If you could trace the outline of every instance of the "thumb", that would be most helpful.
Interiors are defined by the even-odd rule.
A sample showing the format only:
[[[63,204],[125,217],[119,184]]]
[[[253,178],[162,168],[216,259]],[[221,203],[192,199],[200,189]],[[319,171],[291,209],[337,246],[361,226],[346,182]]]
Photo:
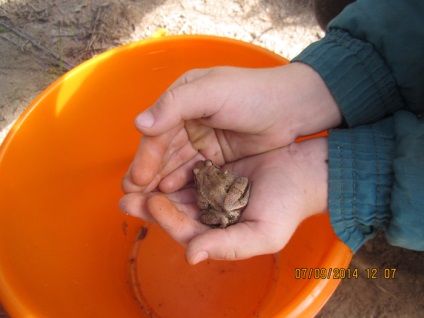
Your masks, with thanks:
[[[273,238],[268,229],[258,223],[251,221],[247,221],[230,226],[225,229],[214,229],[203,233],[193,238],[187,246],[186,255],[187,262],[193,265],[205,260],[209,258],[219,260],[237,260],[249,258],[254,256],[278,252],[285,244],[286,240]]]
[[[151,196],[147,201],[147,208],[151,216],[157,224],[175,240],[184,246],[195,236],[207,230],[209,227],[200,223],[195,221],[190,215],[179,210],[176,205],[172,202],[163,194],[157,194]]]
[[[138,130],[146,135],[155,136],[166,132],[177,126],[183,120],[195,119],[205,117],[214,112],[217,104],[206,99],[206,95],[212,95],[209,91],[215,85],[211,85],[207,75],[211,72],[212,69],[195,69],[185,73],[174,82],[159,98],[151,107],[137,116],[135,120],[135,124]],[[212,99],[215,100],[220,97],[215,95]]]

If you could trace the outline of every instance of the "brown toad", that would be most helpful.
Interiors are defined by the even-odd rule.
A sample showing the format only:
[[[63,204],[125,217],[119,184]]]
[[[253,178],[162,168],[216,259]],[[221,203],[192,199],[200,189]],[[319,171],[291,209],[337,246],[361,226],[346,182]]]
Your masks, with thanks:
[[[248,179],[244,177],[240,177],[236,174],[230,171],[221,171],[221,169],[213,164],[211,160],[197,161],[193,170],[195,182],[197,186],[197,204],[202,211],[200,217],[200,221],[205,224],[214,227],[224,228],[237,222],[243,209],[246,207],[249,197],[251,184]]]

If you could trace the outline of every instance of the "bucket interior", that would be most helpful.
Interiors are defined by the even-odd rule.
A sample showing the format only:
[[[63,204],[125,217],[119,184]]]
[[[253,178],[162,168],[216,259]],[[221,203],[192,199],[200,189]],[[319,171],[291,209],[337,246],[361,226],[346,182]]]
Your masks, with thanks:
[[[234,40],[201,36],[168,37],[131,44],[102,54],[70,71],[44,91],[31,105],[14,126],[2,145],[0,156],[0,300],[11,315],[18,317],[280,317],[315,314],[336,288],[338,279],[297,279],[295,268],[346,267],[352,257],[349,249],[337,239],[332,230],[327,215],[319,215],[304,221],[284,251],[237,262],[210,261],[194,266],[187,265],[184,259],[184,250],[156,226],[122,214],[117,207],[121,196],[120,181],[132,160],[141,137],[132,124],[135,116],[150,106],[173,81],[189,69],[225,65],[248,67],[273,67],[288,63],[285,59],[263,49]]]

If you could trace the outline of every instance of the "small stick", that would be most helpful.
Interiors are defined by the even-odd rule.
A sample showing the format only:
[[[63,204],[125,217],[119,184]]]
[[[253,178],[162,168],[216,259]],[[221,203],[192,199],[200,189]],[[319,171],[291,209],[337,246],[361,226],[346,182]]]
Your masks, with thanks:
[[[63,69],[63,70],[67,71],[73,68],[75,66],[70,63],[64,61],[62,57],[58,56],[52,51],[46,47],[36,41],[34,38],[18,29],[0,20],[0,25],[4,27],[15,34],[19,37],[25,40],[30,43],[36,48],[42,52],[46,55],[51,59],[53,59],[55,64],[60,66],[61,65]],[[21,46],[3,36],[1,37],[20,48]]]

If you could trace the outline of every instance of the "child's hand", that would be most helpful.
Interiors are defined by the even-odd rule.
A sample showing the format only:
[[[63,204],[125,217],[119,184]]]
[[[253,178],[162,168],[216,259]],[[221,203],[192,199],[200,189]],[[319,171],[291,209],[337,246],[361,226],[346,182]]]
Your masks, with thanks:
[[[187,247],[186,256],[189,263],[195,264],[208,258],[232,260],[247,258],[257,255],[277,252],[285,246],[302,220],[315,213],[325,212],[327,208],[328,182],[328,166],[327,161],[328,147],[326,138],[317,138],[244,159],[225,165],[224,169],[234,171],[238,174],[249,178],[252,183],[249,203],[243,212],[239,222],[224,229],[213,229],[199,222],[199,209],[196,204],[195,188],[184,188],[166,195],[158,193],[129,193],[120,202],[121,209],[130,214],[148,221],[156,222],[160,226],[174,239]]]
[[[123,180],[122,186],[125,193],[141,191],[148,192],[158,187],[163,192],[173,192],[185,185],[191,177],[191,168],[194,162],[206,158],[221,166],[226,163],[288,145],[297,137],[319,132],[328,128],[338,126],[342,120],[341,114],[332,96],[318,74],[309,67],[300,63],[295,63],[281,67],[262,69],[250,69],[226,67],[188,71],[170,87],[152,107],[136,118],[136,125],[143,135],[139,149],[132,164]]]

